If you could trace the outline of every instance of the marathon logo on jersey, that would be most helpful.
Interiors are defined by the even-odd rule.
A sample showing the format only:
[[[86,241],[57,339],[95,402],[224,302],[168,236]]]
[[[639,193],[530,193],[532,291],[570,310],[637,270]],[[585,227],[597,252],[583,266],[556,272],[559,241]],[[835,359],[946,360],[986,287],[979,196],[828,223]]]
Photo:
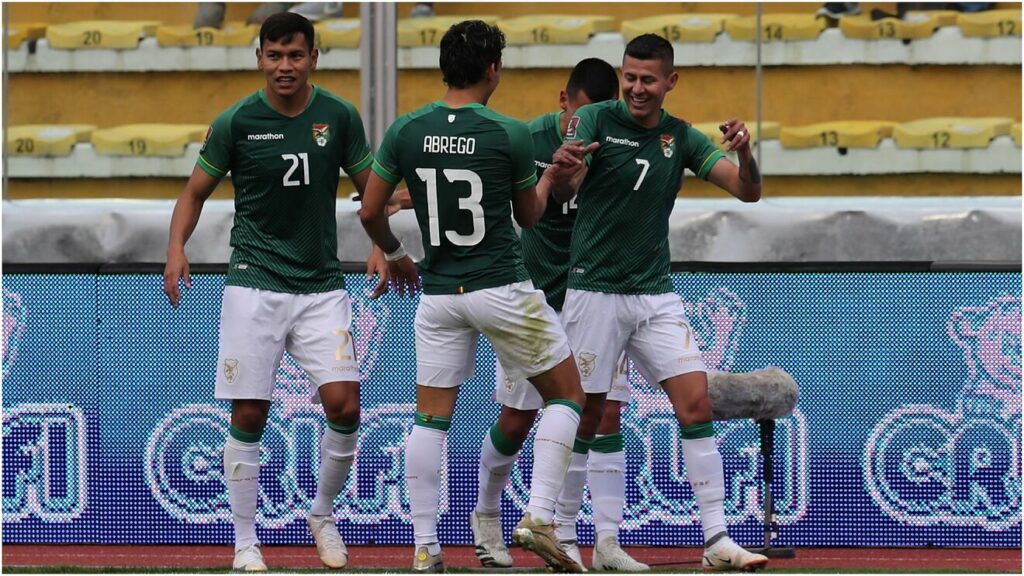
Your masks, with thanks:
[[[632,147],[637,148],[641,147],[639,143],[625,138],[617,138],[610,136],[606,136],[605,141],[610,143],[629,146]]]
[[[577,133],[577,128],[580,122],[580,117],[574,115],[570,120],[567,127],[565,135],[567,139],[571,139],[576,137]]]
[[[250,134],[246,136],[249,141],[285,140],[285,135],[280,133],[264,133],[262,134]]]
[[[542,169],[546,169],[550,167],[552,165],[551,164],[536,160],[534,160],[534,162],[535,166]]]
[[[670,158],[674,155],[675,149],[675,140],[673,136],[665,134],[660,135],[661,148],[663,153],[666,158]]]
[[[329,124],[324,124],[313,124],[312,129],[312,133],[313,139],[318,146],[322,147],[326,146],[330,138]]]
[[[211,137],[213,132],[213,127],[214,126],[210,125],[202,143],[200,150],[200,154],[204,152]]]

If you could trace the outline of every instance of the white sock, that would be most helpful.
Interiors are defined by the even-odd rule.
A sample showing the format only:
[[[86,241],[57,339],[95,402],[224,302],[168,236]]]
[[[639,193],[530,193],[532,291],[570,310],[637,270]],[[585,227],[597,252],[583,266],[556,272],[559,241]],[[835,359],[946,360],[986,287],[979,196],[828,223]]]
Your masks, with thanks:
[[[478,513],[490,515],[500,513],[502,493],[508,481],[518,454],[507,455],[497,450],[492,440],[490,430],[484,436],[481,448],[478,476],[478,494],[475,509]]]
[[[428,550],[432,555],[439,551],[437,530],[440,482],[440,474],[443,444],[447,435],[446,431],[414,425],[412,431],[407,440],[405,455],[406,488],[411,508],[415,547],[428,546]],[[430,550],[429,545],[433,545],[435,550]]]
[[[555,531],[556,537],[560,540],[577,540],[576,526],[578,515],[582,505],[583,493],[587,478],[587,471],[588,453],[581,453],[574,451],[571,456],[569,467],[555,506],[554,521],[556,525]]]
[[[532,478],[530,496],[527,511],[535,521],[542,523],[550,523],[554,513],[555,501],[562,487],[569,464],[575,437],[580,422],[580,413],[568,405],[553,403],[545,408],[537,428],[534,443]]]
[[[698,503],[705,541],[717,534],[726,530],[724,510],[725,485],[722,459],[717,447],[716,440],[714,436],[696,439],[681,439],[684,458],[690,484]]]
[[[595,533],[595,543],[610,537],[616,537],[623,518],[623,511],[625,504],[625,451],[607,453],[591,451],[588,463],[588,483],[590,487]]]
[[[260,460],[260,444],[243,442],[229,435],[223,450],[224,477],[227,484],[229,504],[231,509],[235,535],[235,551],[240,550],[259,542],[256,532],[255,520],[258,503]]]
[[[316,494],[311,509],[311,515],[318,516],[333,515],[334,501],[347,480],[355,455],[358,437],[357,430],[349,434],[343,434],[327,425],[321,438],[320,451],[320,467]]]

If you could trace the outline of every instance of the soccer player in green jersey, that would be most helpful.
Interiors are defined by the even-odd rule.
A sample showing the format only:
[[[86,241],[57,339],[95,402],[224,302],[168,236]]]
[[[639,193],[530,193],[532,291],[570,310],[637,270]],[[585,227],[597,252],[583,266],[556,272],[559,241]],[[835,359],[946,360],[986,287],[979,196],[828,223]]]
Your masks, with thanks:
[[[555,501],[565,477],[584,398],[575,364],[558,317],[546,303],[544,293],[534,288],[524,268],[512,217],[523,227],[530,227],[540,218],[555,187],[564,186],[580,165],[565,169],[558,155],[552,159],[554,166],[537,179],[532,141],[527,125],[489,110],[485,105],[499,84],[504,36],[499,29],[480,21],[467,21],[452,25],[440,42],[440,67],[448,90],[442,99],[398,119],[388,130],[374,160],[360,215],[370,237],[386,254],[400,292],[417,284],[417,270],[387,224],[387,203],[399,181],[404,179],[412,199],[424,246],[422,294],[416,313],[417,401],[415,424],[405,447],[406,484],[411,506],[415,544],[413,571],[436,572],[444,569],[437,529],[442,446],[451,423],[459,385],[473,376],[476,342],[481,332],[489,339],[510,377],[529,379],[547,403],[536,433],[530,501],[524,516],[512,535],[515,542],[536,553],[560,571],[578,572],[583,570],[557,543],[552,522]]]
[[[584,484],[590,483],[596,536],[593,558],[594,569],[634,572],[648,570],[648,566],[633,559],[619,546],[618,538],[625,498],[625,458],[621,433],[620,409],[630,398],[626,360],[622,358],[602,413],[600,402],[588,402],[583,414],[567,476],[555,508],[556,535],[566,552],[582,565],[576,534],[576,519],[582,503]],[[495,399],[503,405],[499,418],[483,439],[479,466],[477,503],[470,519],[477,555],[484,567],[509,567],[514,562],[505,545],[500,522],[501,496],[518,455],[544,399],[524,380],[516,381],[506,377],[499,362],[496,372]],[[544,291],[549,305],[556,311],[561,311],[565,295],[570,256],[569,245],[576,214],[576,204],[573,200],[562,204],[550,201],[544,214],[534,227],[523,229],[521,237],[525,265],[535,286]],[[534,143],[537,175],[541,177],[562,142],[568,122],[579,106],[618,98],[618,74],[610,64],[597,58],[589,58],[579,62],[571,72],[565,88],[559,95],[560,112],[542,114],[528,123]]]
[[[163,286],[173,307],[180,303],[179,280],[190,287],[189,267],[184,248],[199,219],[204,202],[229,171],[235,190],[235,214],[230,243],[233,248],[222,303],[215,397],[232,401],[230,432],[224,448],[224,473],[235,531],[234,570],[266,571],[255,526],[260,464],[260,440],[266,424],[282,353],[288,351],[305,371],[312,385],[311,400],[322,402],[327,421],[320,443],[320,464],[316,495],[307,519],[323,563],[330,568],[345,567],[349,555],[333,519],[334,500],[347,479],[356,450],[359,419],[359,373],[351,336],[351,304],[337,256],[335,204],[341,168],[345,169],[358,190],[364,190],[372,160],[360,116],[353,105],[308,82],[317,60],[312,23],[298,14],[282,13],[268,17],[261,29],[256,65],[266,76],[266,86],[220,114],[210,127],[196,166],[176,204],[172,217]]]
[[[767,557],[744,550],[728,537],[724,512],[725,485],[722,461],[716,444],[707,389],[706,369],[679,297],[674,293],[669,271],[668,221],[686,168],[745,202],[756,202],[761,196],[760,174],[749,146],[749,135],[743,123],[732,119],[720,125],[727,148],[738,153],[739,167],[730,162],[706,136],[661,109],[666,95],[677,84],[672,44],[657,35],[645,34],[628,42],[622,64],[623,101],[609,101],[581,107],[569,123],[565,137],[575,146],[598,142],[601,146],[591,155],[588,169],[577,196],[578,214],[571,242],[571,261],[563,321],[580,368],[582,385],[588,394],[608,392],[618,356],[623,349],[649,382],[658,383],[667,392],[681,427],[681,444],[689,479],[699,506],[705,544],[703,566],[715,569],[753,569],[766,565]]]

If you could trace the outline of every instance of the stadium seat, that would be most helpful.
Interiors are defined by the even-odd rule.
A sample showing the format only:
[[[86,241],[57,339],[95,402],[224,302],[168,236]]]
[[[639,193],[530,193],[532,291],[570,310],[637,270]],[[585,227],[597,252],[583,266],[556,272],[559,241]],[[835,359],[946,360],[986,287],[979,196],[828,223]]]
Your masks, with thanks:
[[[778,139],[780,131],[780,124],[777,122],[761,122],[761,132],[759,133],[755,121],[750,121],[747,125],[751,138],[751,144],[755,143],[761,139],[767,140]],[[705,122],[703,123],[695,123],[691,126],[704,134],[720,147],[724,149],[724,145],[721,142],[723,134],[719,128],[720,122]]]
[[[586,44],[594,33],[613,32],[616,28],[615,17],[607,16],[565,15],[555,14],[539,14],[501,20],[497,23],[506,36],[507,44],[513,45],[556,44]]]
[[[467,19],[481,20],[491,25],[495,25],[499,20],[498,16],[490,15],[478,16],[438,16],[422,18],[411,18],[399,19],[397,24],[398,42],[399,47],[417,47],[428,46],[435,47],[439,46],[442,37],[452,25]]]
[[[17,50],[23,41],[41,38],[45,36],[46,28],[47,24],[37,22],[27,23],[24,22],[20,23],[13,23],[9,25],[7,39],[7,48],[13,50]]]
[[[885,39],[899,39],[903,40],[924,39],[933,36],[936,29],[940,26],[939,18],[926,11],[919,11],[913,14],[907,14],[906,19],[901,19],[894,17],[887,17],[875,20],[868,16],[845,16],[839,20],[839,27],[845,36],[849,38],[868,40]]]
[[[937,19],[939,27],[956,26],[958,16],[961,12],[954,10],[908,10],[905,16],[909,20],[917,19],[919,14],[924,14],[935,17]]]
[[[863,148],[871,149],[876,148],[882,139],[891,138],[895,122],[885,121],[838,121],[799,126],[788,126],[781,129],[780,142],[784,148],[813,148],[818,147]]]
[[[1021,10],[995,10],[972,13],[959,13],[957,20],[957,24],[965,37],[975,37],[1021,36]]]
[[[1011,131],[1011,135],[1015,143],[1020,148],[1022,144],[1021,138],[1022,138],[1021,130],[1022,132],[1022,126],[1020,122],[1012,124]]]
[[[773,41],[815,40],[819,37],[826,24],[824,18],[816,18],[814,14],[763,14],[762,19],[762,38],[764,42]],[[744,16],[725,21],[725,30],[734,40],[743,41],[756,41],[757,32],[756,27],[756,18],[752,16]]]
[[[621,31],[624,41],[628,42],[640,35],[650,33],[657,34],[672,42],[713,42],[716,37],[724,28],[725,21],[737,18],[737,14],[689,13],[676,13],[623,21]]]
[[[94,20],[92,21],[82,21],[48,26],[46,32],[46,40],[52,48],[64,49],[137,49],[141,37],[152,36],[161,22],[153,21],[118,21]]]
[[[250,46],[259,33],[259,27],[255,25],[247,25],[243,22],[231,22],[225,24],[221,29],[206,27],[196,29],[189,25],[167,26],[159,26],[156,31],[156,39],[161,46],[174,47],[223,46]]]
[[[207,132],[208,126],[204,124],[132,124],[94,131],[91,139],[97,154],[123,156],[180,156],[184,154],[186,145],[191,142],[201,142]]]
[[[316,39],[316,45],[319,49],[342,48],[358,48],[361,40],[361,27],[359,18],[338,18],[323,20],[315,23]]]
[[[41,124],[39,125],[27,125],[9,126],[7,135],[8,153],[17,156],[66,156],[71,154],[74,145],[79,142],[88,142],[92,133],[97,127],[93,125],[53,125]]]
[[[942,117],[924,119],[898,124],[893,129],[893,137],[897,147],[919,149],[948,148],[987,148],[991,140],[996,137],[1010,134],[1013,120],[1009,118],[987,118]]]

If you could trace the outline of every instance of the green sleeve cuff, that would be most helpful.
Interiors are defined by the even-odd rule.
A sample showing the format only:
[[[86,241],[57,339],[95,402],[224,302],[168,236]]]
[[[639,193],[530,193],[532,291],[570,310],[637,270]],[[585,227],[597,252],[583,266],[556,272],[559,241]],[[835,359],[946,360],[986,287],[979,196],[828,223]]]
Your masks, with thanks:
[[[383,167],[375,158],[372,163],[372,170],[382,179],[391,184],[396,184],[402,180],[401,176],[394,173]]]
[[[374,159],[372,153],[368,152],[365,157],[350,167],[343,166],[343,168],[347,174],[355,174],[362,171],[374,163]]]
[[[538,181],[535,170],[531,175],[524,179],[513,183],[512,187],[513,191],[519,191],[529,187],[536,184]]]
[[[201,154],[197,161],[197,165],[210,175],[217,178],[221,178],[227,174],[227,170],[222,170],[216,167],[203,158]]]
[[[706,181],[712,168],[717,161],[722,158],[725,158],[725,154],[719,150],[716,150],[706,158],[702,164],[696,176]]]

